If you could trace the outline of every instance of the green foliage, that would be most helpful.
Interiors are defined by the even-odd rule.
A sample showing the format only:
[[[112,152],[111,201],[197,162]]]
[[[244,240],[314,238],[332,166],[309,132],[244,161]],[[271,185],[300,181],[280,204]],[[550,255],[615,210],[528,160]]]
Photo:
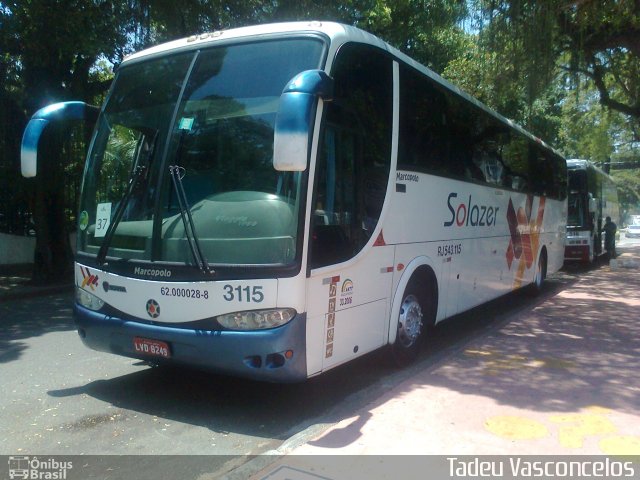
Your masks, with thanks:
[[[562,102],[562,118],[558,141],[558,146],[568,158],[580,158],[589,159],[603,166],[606,162],[616,162],[639,157],[636,132],[631,127],[627,116],[603,106],[600,101],[598,92],[595,87],[585,83],[581,89],[569,89]],[[622,212],[640,212],[640,169],[621,171],[616,170],[612,166],[611,174],[616,182]]]
[[[604,163],[610,158],[614,150],[612,131],[617,126],[615,121],[617,116],[605,109],[599,104],[596,90],[591,89],[579,91],[569,92],[563,100],[562,109],[563,120],[559,138],[559,144],[568,157],[589,159],[598,163]]]
[[[345,0],[339,2],[322,0],[186,0],[178,3],[170,0],[18,0],[0,3],[0,203],[13,211],[35,209],[35,202],[47,202],[42,195],[35,200],[28,184],[18,175],[20,138],[27,120],[36,109],[53,102],[74,99],[100,105],[112,78],[112,65],[120,62],[127,54],[158,43],[198,33],[260,23],[296,20],[333,20],[357,26],[376,35],[443,76],[500,113],[514,120],[570,157],[588,158],[597,161],[640,158],[640,3],[633,0]],[[65,209],[67,218],[73,220],[87,132],[78,133],[65,146],[65,155],[46,157],[67,159],[61,167],[68,182]],[[638,208],[640,177],[638,171],[614,172],[627,209]],[[123,137],[110,148],[124,158],[132,143]]]
[[[640,3],[632,0],[476,0],[469,2],[476,29],[474,39],[464,55],[449,63],[444,74],[501,113],[513,119],[560,150],[569,158],[586,158],[601,164],[618,159],[640,159]],[[621,203],[624,210],[637,208],[640,175],[637,170],[622,172],[612,170],[618,182]]]
[[[449,62],[461,55],[466,44],[466,36],[461,27],[461,22],[467,13],[465,2],[438,0],[428,2],[413,0],[376,0],[372,2],[361,2],[362,17],[355,22],[356,25],[379,36],[403,52],[439,73],[443,71]]]
[[[600,103],[608,108],[627,115],[637,126],[640,120],[640,41],[640,3],[633,0],[476,0],[473,4],[481,28],[479,37],[481,49],[495,53],[515,68],[519,82],[525,89],[526,99],[530,105],[547,89],[550,83],[557,81],[558,69],[571,73],[571,80],[578,85],[586,84],[597,89]]]
[[[640,214],[640,172],[637,168],[636,170],[618,171],[614,171],[612,175],[616,182],[621,208],[621,212],[623,216],[633,214]]]

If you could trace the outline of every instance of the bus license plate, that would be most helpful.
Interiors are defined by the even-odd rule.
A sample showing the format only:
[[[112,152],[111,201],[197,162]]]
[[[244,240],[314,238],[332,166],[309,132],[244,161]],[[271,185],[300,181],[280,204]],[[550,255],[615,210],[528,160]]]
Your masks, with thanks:
[[[161,341],[137,337],[133,339],[134,347],[135,352],[147,355],[161,357],[166,358],[170,358],[171,354],[170,353],[169,344],[165,342]]]

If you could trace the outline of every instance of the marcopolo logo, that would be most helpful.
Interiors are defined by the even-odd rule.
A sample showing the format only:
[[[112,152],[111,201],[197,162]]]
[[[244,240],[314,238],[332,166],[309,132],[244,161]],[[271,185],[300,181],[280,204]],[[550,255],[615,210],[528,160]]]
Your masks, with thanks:
[[[60,461],[53,458],[43,458],[24,456],[9,456],[8,463],[10,479],[66,480],[68,471],[74,467],[71,461]]]
[[[484,205],[474,203],[472,195],[469,195],[467,202],[462,202],[457,205],[455,200],[459,195],[454,192],[449,194],[447,201],[447,206],[450,212],[451,216],[449,220],[444,222],[444,227],[449,227],[455,225],[459,227],[464,227],[471,226],[475,227],[482,226],[495,226],[497,220],[498,206]]]
[[[417,174],[413,174],[397,172],[396,179],[396,181],[406,181],[419,183],[419,177]]]
[[[98,285],[98,281],[99,277],[91,273],[89,269],[85,267],[80,267],[80,270],[83,277],[81,287],[90,287],[92,291],[95,291],[95,287]]]
[[[149,268],[135,267],[134,270],[134,274],[143,276],[163,278],[168,278],[172,276],[172,271],[168,269]]]

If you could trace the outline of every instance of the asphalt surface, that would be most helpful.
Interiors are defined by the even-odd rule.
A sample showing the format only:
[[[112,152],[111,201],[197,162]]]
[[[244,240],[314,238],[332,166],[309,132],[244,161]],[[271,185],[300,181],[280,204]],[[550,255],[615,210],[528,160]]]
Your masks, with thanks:
[[[593,463],[607,467],[612,462],[620,471],[611,470],[603,476],[614,479],[624,469],[624,476],[640,478],[640,303],[640,247],[621,241],[619,258],[591,269],[569,268],[552,280],[541,297],[532,303],[522,302],[519,308],[508,307],[504,315],[497,315],[481,332],[457,341],[447,355],[425,365],[407,379],[318,434],[273,454],[282,456],[267,468],[255,461],[253,472],[247,467],[229,478],[276,479],[346,479],[350,478],[395,479],[401,471],[403,479],[424,478],[428,470],[430,479],[451,478],[461,471],[463,477],[479,477],[477,460],[499,459],[487,465],[490,477],[499,478],[512,459],[520,457],[551,460],[551,476],[591,478]],[[567,471],[564,460],[582,460],[583,474],[553,475]]]
[[[570,269],[550,278],[541,297],[532,299],[518,292],[445,322],[432,332],[427,347],[413,366],[398,371],[382,350],[299,385],[276,385],[252,382],[187,370],[155,369],[133,360],[86,349],[77,337],[71,316],[71,290],[55,293],[31,290],[28,295],[0,296],[0,426],[0,455],[163,455],[123,461],[116,472],[99,457],[94,457],[94,478],[250,478],[267,478],[269,465],[282,467],[292,458],[319,458],[323,455],[435,454],[466,453],[581,453],[569,445],[581,428],[597,432],[583,436],[584,453],[603,453],[599,442],[611,438],[632,452],[640,439],[638,365],[637,299],[640,285],[614,281],[618,278],[638,278],[635,270],[602,265],[592,270]],[[325,464],[312,467],[333,479]],[[526,438],[537,430],[546,434],[540,438]],[[607,434],[597,428],[616,429]],[[588,297],[595,290],[600,297]]]

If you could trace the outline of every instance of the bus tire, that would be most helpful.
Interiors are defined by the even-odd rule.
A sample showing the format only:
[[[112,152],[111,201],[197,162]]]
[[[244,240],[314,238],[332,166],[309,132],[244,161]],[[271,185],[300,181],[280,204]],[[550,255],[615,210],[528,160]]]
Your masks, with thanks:
[[[534,280],[530,287],[529,291],[535,296],[540,294],[543,288],[544,283],[546,279],[547,269],[547,259],[546,250],[542,248],[537,264]]]
[[[401,367],[412,363],[416,358],[418,354],[425,329],[428,325],[429,321],[429,313],[428,306],[425,299],[428,298],[429,289],[427,283],[423,280],[412,279],[406,288],[403,294],[400,310],[397,321],[397,330],[395,342],[391,346],[391,351],[393,360],[396,365]]]

